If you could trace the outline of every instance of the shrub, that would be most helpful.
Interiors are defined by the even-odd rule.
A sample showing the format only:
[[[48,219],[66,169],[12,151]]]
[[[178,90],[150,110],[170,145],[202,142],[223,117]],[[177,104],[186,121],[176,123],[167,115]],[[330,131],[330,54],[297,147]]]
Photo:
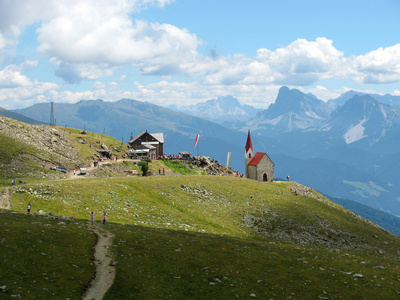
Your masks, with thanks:
[[[148,171],[148,163],[146,161],[143,161],[139,162],[138,166],[141,168],[143,176],[147,176],[146,175]]]

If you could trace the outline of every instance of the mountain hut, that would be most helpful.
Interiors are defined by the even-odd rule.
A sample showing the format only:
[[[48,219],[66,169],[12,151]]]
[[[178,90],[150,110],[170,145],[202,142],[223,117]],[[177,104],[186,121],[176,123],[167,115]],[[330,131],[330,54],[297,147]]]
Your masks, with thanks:
[[[163,156],[163,150],[164,138],[163,133],[155,133],[151,134],[146,131],[142,131],[134,137],[131,137],[130,141],[128,142],[129,146],[134,154],[139,154],[142,156],[147,156],[147,158],[153,159],[157,157]]]

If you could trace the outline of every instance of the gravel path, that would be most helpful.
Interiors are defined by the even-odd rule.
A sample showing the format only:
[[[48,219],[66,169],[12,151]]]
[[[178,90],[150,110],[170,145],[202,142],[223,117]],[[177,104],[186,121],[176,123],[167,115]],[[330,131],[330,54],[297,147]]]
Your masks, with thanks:
[[[3,209],[9,209],[11,208],[9,200],[10,194],[9,188],[5,188],[4,192],[0,196],[0,208]]]
[[[115,274],[115,270],[113,266],[111,266],[112,258],[109,249],[112,245],[112,238],[115,236],[112,233],[102,228],[98,225],[95,225],[88,228],[91,230],[98,236],[98,242],[95,247],[95,255],[96,273],[95,277],[92,281],[90,287],[83,298],[85,300],[95,299],[96,300],[101,300],[105,294],[112,285],[114,280]]]

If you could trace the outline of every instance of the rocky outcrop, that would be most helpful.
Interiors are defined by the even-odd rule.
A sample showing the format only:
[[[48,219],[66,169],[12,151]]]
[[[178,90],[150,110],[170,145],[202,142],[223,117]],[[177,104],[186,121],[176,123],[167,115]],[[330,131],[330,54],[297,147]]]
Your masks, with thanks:
[[[79,163],[79,157],[77,151],[63,131],[56,128],[44,125],[32,125],[18,122],[0,115],[0,132],[9,137],[18,143],[22,142],[21,149],[17,155],[14,153],[11,161],[7,162],[3,160],[1,168],[6,168],[9,174],[24,174],[29,177],[40,177],[49,175],[38,171],[35,165],[48,169],[51,166],[57,165],[66,166]],[[30,145],[35,148],[29,148]]]
[[[210,175],[230,176],[234,176],[237,175],[235,171],[231,170],[233,169],[220,164],[216,161],[215,160],[205,156],[200,156],[198,157],[193,157],[191,162],[199,167],[200,167]]]

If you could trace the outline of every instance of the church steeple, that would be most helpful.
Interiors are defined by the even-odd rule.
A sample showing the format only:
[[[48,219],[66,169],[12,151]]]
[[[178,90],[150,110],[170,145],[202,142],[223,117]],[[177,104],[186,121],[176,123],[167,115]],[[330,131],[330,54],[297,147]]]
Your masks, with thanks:
[[[249,130],[246,144],[245,149],[245,174],[247,178],[248,176],[248,165],[253,158],[254,154],[254,150],[252,144],[250,132],[250,130]]]
[[[254,152],[254,149],[253,148],[251,139],[250,130],[248,132],[247,142],[246,143],[245,150],[245,154],[246,154],[250,152],[249,150],[251,150],[251,154],[255,153]]]

